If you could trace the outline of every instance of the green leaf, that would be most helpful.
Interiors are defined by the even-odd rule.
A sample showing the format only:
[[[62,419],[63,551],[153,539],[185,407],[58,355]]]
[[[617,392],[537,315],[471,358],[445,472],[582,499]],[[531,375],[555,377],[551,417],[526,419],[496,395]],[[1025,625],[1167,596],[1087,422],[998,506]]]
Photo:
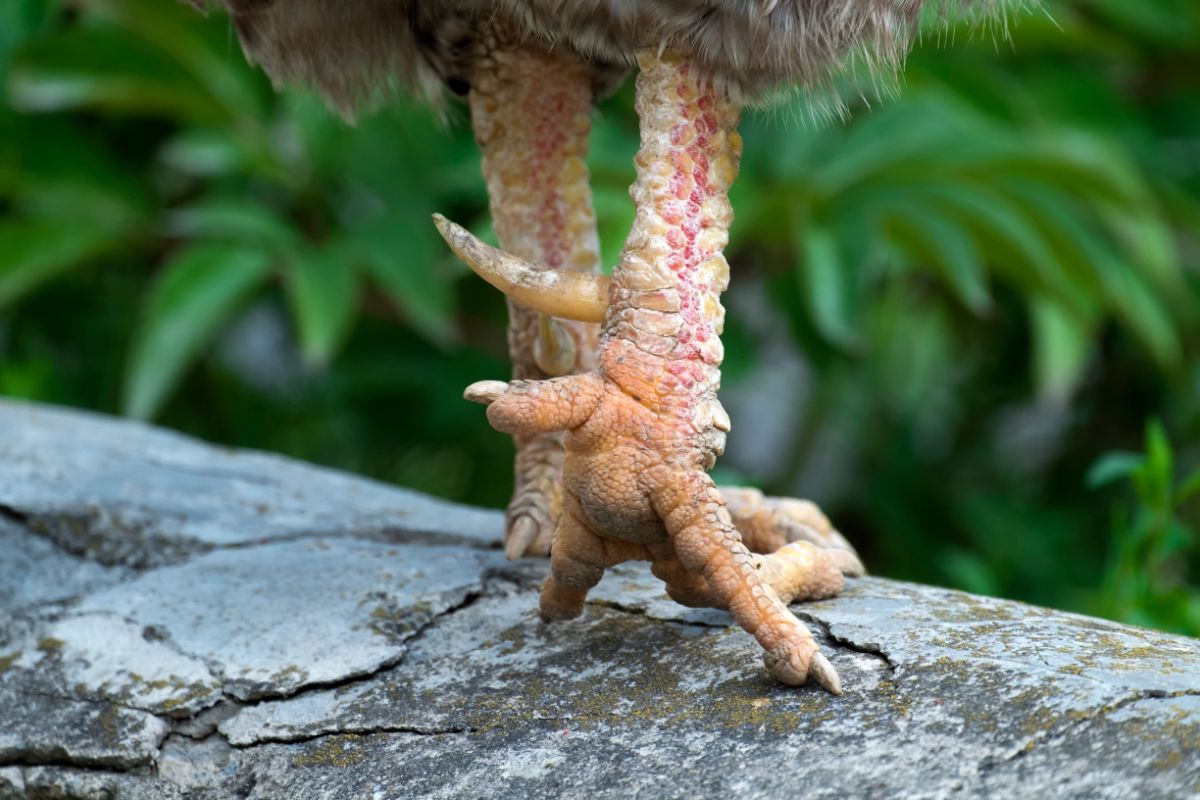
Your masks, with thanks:
[[[231,174],[244,167],[249,158],[244,143],[225,131],[207,128],[186,128],[167,142],[159,153],[159,157],[168,167],[188,175],[202,177]]]
[[[1115,262],[1109,269],[1112,284],[1111,299],[1118,315],[1162,366],[1169,367],[1179,364],[1182,358],[1180,338],[1170,314],[1158,297],[1149,289],[1136,272],[1112,257],[1100,257],[1096,263],[1104,264],[1111,259]]]
[[[1035,371],[1039,391],[1042,395],[1061,400],[1066,400],[1082,378],[1093,350],[1093,325],[1071,314],[1058,303],[1041,298],[1032,298],[1030,302]]]
[[[958,547],[942,552],[938,560],[941,570],[948,578],[951,585],[973,593],[996,596],[1002,594],[1002,587],[995,565],[980,554]]]
[[[103,136],[98,136],[94,125],[62,115],[14,115],[0,124],[0,194],[11,194],[14,208],[27,216],[63,220],[94,228],[125,229],[142,226],[157,212],[155,199],[150,196],[148,183]]]
[[[13,303],[40,286],[111,245],[119,234],[113,231],[68,221],[18,220],[0,224],[0,308]]]
[[[1147,201],[1137,206],[1122,206],[1102,205],[1098,211],[1124,244],[1133,262],[1147,279],[1165,293],[1177,295],[1187,289],[1182,274],[1180,256],[1175,245],[1174,234],[1169,224],[1169,217],[1151,203]]]
[[[392,302],[402,311],[412,327],[435,343],[446,346],[453,338],[454,298],[446,272],[439,266],[447,260],[441,248],[435,250],[434,230],[428,216],[422,215],[421,221],[426,223],[428,230],[417,229],[411,214],[406,211],[384,217],[357,231],[347,239],[347,250],[359,258],[364,269],[381,287]]]
[[[144,419],[153,417],[191,364],[221,327],[244,301],[250,292],[265,281],[270,272],[271,261],[265,253],[221,244],[196,245],[180,252],[171,260],[155,283],[148,299],[141,328],[134,340],[124,383],[123,410],[127,415]]]
[[[1146,500],[1155,510],[1169,511],[1174,472],[1172,450],[1161,421],[1153,419],[1147,423],[1146,438],[1146,466],[1145,475],[1146,485],[1150,495]]]
[[[19,44],[33,33],[42,30],[46,25],[51,16],[52,8],[52,0],[7,0],[0,4],[0,77],[2,77],[11,54]]]
[[[607,272],[619,259],[619,255],[634,221],[634,207],[630,201],[627,188],[609,185],[595,187],[593,199],[596,215],[602,255],[601,266]],[[748,216],[741,211],[739,206],[739,215]]]
[[[1054,295],[1078,311],[1084,304],[1079,288],[1063,272],[1046,240],[1020,204],[987,187],[961,184],[928,185],[923,189],[933,195],[949,215],[969,225],[986,248],[993,251],[990,260],[995,270],[1006,272],[1024,291],[1037,290]]]
[[[1126,479],[1145,465],[1145,458],[1142,454],[1123,451],[1115,451],[1106,454],[1096,461],[1089,470],[1085,480],[1086,484],[1089,488],[1096,489],[1122,479]]]
[[[14,107],[24,112],[47,112],[91,108],[125,112],[158,114],[202,121],[220,120],[226,115],[224,109],[168,56],[137,37],[119,29],[77,28],[51,34],[30,43],[15,56],[8,78],[9,97]]]
[[[344,337],[353,318],[358,294],[358,274],[343,256],[331,250],[302,249],[291,252],[288,257],[285,286],[303,353],[308,360],[315,363],[326,363]]]
[[[96,17],[120,26],[159,51],[165,54],[218,104],[229,118],[237,120],[241,128],[257,131],[265,110],[260,89],[265,81],[245,64],[243,59],[231,52],[227,20],[218,19],[206,20],[184,3],[155,0],[93,0],[90,12]]]
[[[894,223],[916,244],[915,249],[929,257],[949,287],[964,305],[979,316],[991,311],[992,298],[988,288],[986,271],[977,247],[962,226],[953,224],[941,217],[923,210],[896,207]]]
[[[243,243],[265,248],[294,248],[302,239],[301,234],[291,227],[290,223],[264,204],[241,199],[215,198],[173,212],[167,219],[167,234],[178,237]]]
[[[836,150],[827,158],[818,160],[813,182],[829,196],[845,193],[855,184],[876,180],[884,173],[909,170],[916,164],[944,161],[948,151],[962,148],[969,139],[956,130],[964,120],[961,110],[943,97],[927,97],[914,98],[910,96],[906,103],[890,105],[862,117],[835,141]],[[885,147],[880,146],[881,140],[889,144]]]
[[[1183,482],[1177,491],[1176,496],[1176,501],[1177,505],[1181,506],[1189,501],[1200,493],[1200,469],[1197,469]]]
[[[1127,259],[1097,227],[1085,225],[1070,199],[1059,192],[1035,185],[1019,184],[1012,188],[1025,205],[1034,212],[1040,228],[1054,247],[1056,255],[1077,286],[1092,291],[1099,290],[1125,325],[1133,332],[1163,365],[1171,365],[1179,361],[1180,346],[1170,313],[1144,279],[1137,263]]]
[[[843,264],[836,239],[829,231],[815,224],[810,224],[800,234],[803,261],[798,270],[802,294],[815,328],[832,343],[851,349],[858,346],[858,335],[852,323]]]

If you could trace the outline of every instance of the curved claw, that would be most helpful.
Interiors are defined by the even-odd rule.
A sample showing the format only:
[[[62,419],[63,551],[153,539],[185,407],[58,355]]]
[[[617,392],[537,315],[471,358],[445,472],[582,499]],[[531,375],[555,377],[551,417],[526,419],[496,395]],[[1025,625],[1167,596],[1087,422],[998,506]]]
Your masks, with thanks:
[[[835,668],[821,652],[813,647],[806,666],[803,659],[791,645],[785,643],[774,649],[764,653],[764,664],[772,677],[784,684],[796,686],[805,685],[811,680],[832,694],[839,696],[842,692],[840,678]]]
[[[537,523],[530,517],[525,514],[516,518],[511,526],[505,546],[505,555],[508,560],[517,560],[525,555],[536,538],[539,530]]]
[[[839,676],[832,664],[820,651],[815,651],[812,656],[807,677],[814,680],[822,687],[834,695],[841,695],[842,691]]]
[[[866,574],[865,567],[854,551],[835,548],[825,548],[824,552],[830,560],[835,568],[848,577],[861,577]]]
[[[586,322],[603,322],[608,304],[610,277],[588,273],[551,269],[531,263],[484,243],[464,228],[437,213],[433,218],[438,231],[456,255],[482,278],[520,304],[556,317]]]
[[[464,399],[473,402],[487,405],[493,402],[506,392],[509,387],[508,382],[493,380],[486,380],[473,383],[464,390]]]

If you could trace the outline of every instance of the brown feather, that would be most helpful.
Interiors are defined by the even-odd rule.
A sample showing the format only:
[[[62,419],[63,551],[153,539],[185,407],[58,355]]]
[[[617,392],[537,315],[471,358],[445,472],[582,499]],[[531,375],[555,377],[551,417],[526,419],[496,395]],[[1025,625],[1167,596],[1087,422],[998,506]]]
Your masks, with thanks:
[[[960,4],[947,0],[494,0],[224,0],[248,57],[263,67],[277,82],[313,86],[347,114],[382,86],[397,85],[434,100],[444,84],[462,90],[467,84],[474,31],[501,15],[547,46],[570,47],[596,63],[598,88],[602,92],[641,49],[669,47],[687,52],[716,80],[752,101],[777,88],[818,88],[850,64],[864,64],[872,74],[894,72],[908,47],[924,7],[940,12]],[[981,6],[987,12],[1005,4],[1005,0],[964,0],[963,5]]]

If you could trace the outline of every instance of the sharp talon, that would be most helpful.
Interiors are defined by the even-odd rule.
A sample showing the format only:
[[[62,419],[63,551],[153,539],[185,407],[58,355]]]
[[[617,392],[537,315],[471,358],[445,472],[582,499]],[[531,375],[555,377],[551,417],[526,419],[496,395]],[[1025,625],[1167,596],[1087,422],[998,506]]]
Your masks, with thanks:
[[[511,525],[505,545],[505,552],[507,560],[516,560],[524,556],[534,541],[538,533],[539,527],[533,519],[525,514],[517,517]]]
[[[823,654],[818,651],[813,653],[809,668],[808,676],[833,695],[842,695],[840,677],[831,663]]]
[[[607,276],[564,270],[555,270],[531,263],[484,243],[464,228],[437,213],[432,217],[439,232],[455,254],[480,277],[520,304],[559,318],[588,322],[603,322],[608,303],[610,280]]]
[[[847,551],[857,557],[856,549],[850,543],[848,539],[836,529],[831,528],[827,536],[830,542],[829,546]],[[864,566],[862,574],[867,574]]]
[[[850,577],[861,577],[866,574],[865,567],[855,553],[837,548],[828,548],[823,550],[836,568],[844,575]]]
[[[506,392],[509,386],[508,382],[492,380],[485,380],[473,383],[464,390],[464,398],[469,401],[484,404],[489,404],[493,402]]]

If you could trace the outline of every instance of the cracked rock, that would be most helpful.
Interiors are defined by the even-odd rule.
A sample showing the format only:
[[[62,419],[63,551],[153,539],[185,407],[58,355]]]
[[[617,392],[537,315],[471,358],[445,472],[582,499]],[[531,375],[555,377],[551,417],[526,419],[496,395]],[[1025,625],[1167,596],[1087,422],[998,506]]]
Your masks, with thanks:
[[[643,564],[610,570],[578,621],[546,626],[536,615],[543,560],[505,564],[497,550],[503,518],[278,458],[216,448],[138,424],[0,401],[0,800],[18,797],[196,800],[515,798],[803,797],[808,798],[1178,798],[1200,793],[1200,641],[1025,605],[877,578],[854,579],[837,599],[795,606],[843,677],[844,696],[774,684],[762,670],[760,648],[722,612],[686,609],[671,602]]]
[[[347,538],[302,540],[211,552],[184,564],[150,571],[137,579],[88,596],[80,602],[80,611],[117,614],[168,641],[182,652],[202,660],[223,679],[226,692],[242,700],[291,694],[304,686],[337,682],[366,675],[399,660],[405,651],[405,640],[430,620],[480,590],[483,568],[500,560],[499,554],[465,548],[384,544]]]
[[[0,609],[16,610],[31,606],[65,600],[91,590],[118,582],[128,575],[128,570],[107,567],[72,556],[44,538],[32,536],[24,526],[0,516]]]
[[[123,706],[115,702],[82,699],[59,693],[61,689],[53,679],[47,679],[39,672],[10,666],[0,674],[0,765],[19,764],[66,764],[124,769],[152,764],[157,755],[158,746],[170,728],[166,721],[147,712]]]
[[[479,546],[494,544],[499,513],[471,508],[273,455],[216,447],[148,425],[91,414],[0,399],[0,508],[25,519],[27,525],[70,551],[101,563],[144,567],[178,562],[209,548],[304,536],[350,534],[397,541],[434,540]]]
[[[5,645],[14,652],[0,659],[8,662],[8,668],[0,677],[0,687],[9,681],[36,681],[44,694],[115,704],[132,709],[150,711],[162,716],[189,716],[216,702],[221,696],[219,683],[201,661],[183,655],[144,635],[142,628],[112,614],[83,614],[67,616],[40,626],[35,636]]]

